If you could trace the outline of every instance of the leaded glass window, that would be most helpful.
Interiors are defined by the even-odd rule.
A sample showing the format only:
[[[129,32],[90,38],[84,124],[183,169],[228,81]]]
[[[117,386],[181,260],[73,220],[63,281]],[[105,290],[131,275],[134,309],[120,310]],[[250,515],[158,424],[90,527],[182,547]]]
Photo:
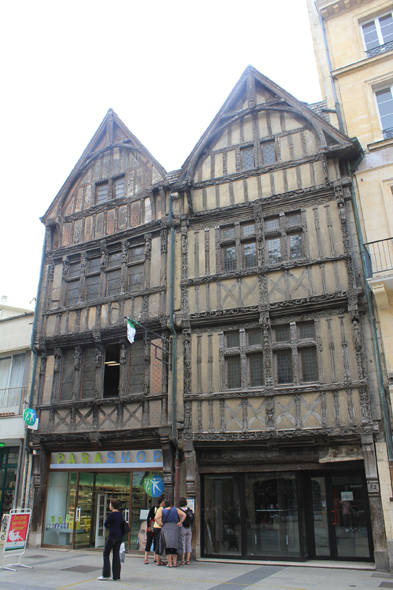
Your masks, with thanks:
[[[245,236],[251,235],[255,233],[255,224],[253,223],[242,224],[242,235]]]
[[[271,264],[281,262],[281,239],[279,238],[272,238],[274,239],[270,239],[266,240],[268,256],[268,262]]]
[[[292,371],[291,350],[284,350],[282,351],[277,351],[275,354],[276,359],[276,363],[277,383],[279,384],[292,383]]]
[[[228,348],[232,348],[239,347],[240,345],[239,332],[230,332],[225,335],[226,337],[226,347]]]
[[[289,234],[289,255],[290,259],[298,259],[303,257],[303,239],[302,232],[298,234]]]
[[[135,291],[143,289],[143,277],[144,265],[136,265],[129,268],[129,291]]]
[[[136,247],[130,248],[129,253],[129,262],[134,262],[142,260],[144,260],[145,254],[145,249],[143,245],[142,246],[138,246]]]
[[[95,383],[96,370],[95,365],[95,348],[88,348],[83,351],[82,373],[81,394],[82,399],[94,398],[97,394]]]
[[[243,244],[244,260],[244,268],[251,268],[257,266],[256,242],[250,242],[248,243]]]
[[[87,267],[88,273],[90,273],[100,271],[101,259],[98,257],[87,260],[89,261],[88,262]]]
[[[233,226],[231,227],[222,228],[222,239],[234,239],[235,237],[235,230]]]
[[[106,182],[104,183],[98,184],[96,187],[96,203],[99,204],[108,201],[108,183]]]
[[[302,323],[298,324],[298,330],[299,338],[302,339],[314,338],[315,336],[314,323],[312,322],[308,322],[306,323]]]
[[[114,296],[119,294],[121,289],[121,270],[120,269],[112,271],[107,273],[107,296]]]
[[[261,144],[261,148],[262,164],[265,166],[271,165],[275,163],[276,162],[276,158],[275,143],[274,141],[270,142],[266,142]]]
[[[122,177],[117,179],[114,182],[114,198],[119,198],[124,197],[125,191],[125,179],[126,178]]]
[[[263,359],[262,354],[248,354],[249,374],[249,383],[250,387],[255,387],[263,385]]]
[[[78,279],[76,280],[70,281],[68,282],[67,293],[67,305],[74,305],[78,302],[79,298],[80,280]]]
[[[243,170],[248,170],[254,168],[254,157],[253,148],[247,148],[242,150],[242,158]]]
[[[62,357],[62,365],[61,380],[60,393],[59,400],[64,401],[72,400],[73,396],[74,386],[74,377],[75,373],[74,366],[74,350],[64,350]]]
[[[99,287],[100,275],[94,275],[92,276],[88,276],[86,279],[86,301],[91,301],[97,299],[99,296]]]
[[[260,345],[261,343],[261,330],[256,329],[254,330],[249,330],[247,333],[247,341],[249,346],[254,345]]]
[[[236,250],[235,246],[228,246],[223,248],[223,255],[224,271],[230,272],[236,270]]]
[[[118,266],[121,264],[122,256],[121,252],[119,251],[120,252],[116,252],[109,254],[108,259],[108,268]]]
[[[288,325],[284,326],[278,326],[274,328],[274,333],[276,343],[277,342],[285,342],[290,340],[290,330]]]
[[[128,356],[129,354],[128,373],[128,381],[129,385],[128,390],[128,394],[137,393],[143,393],[144,389],[145,361],[144,363],[144,342],[141,340],[137,340],[129,347]]]
[[[301,373],[301,381],[306,382],[310,382],[318,380],[317,364],[316,355],[316,351],[315,347],[308,347],[300,349]]]
[[[226,357],[227,379],[227,385],[228,389],[236,389],[241,387],[240,356]]]

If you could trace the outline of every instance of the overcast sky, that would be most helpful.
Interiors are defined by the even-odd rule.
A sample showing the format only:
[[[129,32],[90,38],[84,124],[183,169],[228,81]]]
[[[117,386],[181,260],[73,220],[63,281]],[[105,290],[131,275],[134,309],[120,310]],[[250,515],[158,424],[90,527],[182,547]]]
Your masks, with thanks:
[[[9,304],[26,307],[36,295],[44,234],[43,225],[39,220],[55,197],[108,110],[112,108],[151,153],[168,170],[179,169],[249,63],[300,100],[310,102],[321,100],[307,11],[306,0],[249,0],[243,3],[220,0],[176,1],[64,0],[4,0],[1,4],[0,46],[2,58],[0,103],[2,116],[1,131],[0,296],[7,295]]]

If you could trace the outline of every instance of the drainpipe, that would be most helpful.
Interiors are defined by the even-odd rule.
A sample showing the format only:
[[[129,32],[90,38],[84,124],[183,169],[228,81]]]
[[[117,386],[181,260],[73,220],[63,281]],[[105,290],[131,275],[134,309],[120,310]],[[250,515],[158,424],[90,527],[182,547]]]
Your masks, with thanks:
[[[35,377],[36,373],[38,358],[38,352],[35,346],[35,341],[37,321],[37,310],[40,299],[40,295],[45,256],[46,235],[44,236],[39,279],[34,317],[31,337],[30,348],[33,354],[33,363],[29,395],[28,407],[31,408],[33,401]],[[26,424],[25,429],[25,440],[26,460],[24,479],[24,487],[22,501],[22,508],[28,507],[29,502],[32,466],[32,457],[29,445],[30,431]]]
[[[172,204],[173,194],[172,190],[169,195],[169,220],[171,241],[170,254],[170,286],[169,309],[169,325],[172,336],[172,371],[171,394],[171,414],[172,436],[172,441],[176,448],[175,463],[174,502],[177,504],[179,496],[180,463],[179,456],[179,451],[177,441],[176,416],[176,369],[177,347],[177,335],[174,324],[174,301],[175,247],[175,231],[172,213]]]
[[[327,42],[325,30],[324,23],[322,15],[318,12],[325,50],[326,54],[329,73],[333,96],[339,124],[339,129],[341,133],[345,134],[345,131],[342,117],[340,104],[337,95],[335,85],[332,73],[331,63],[329,50]]]
[[[384,389],[383,370],[381,360],[381,353],[379,347],[378,337],[375,318],[371,291],[367,279],[370,278],[367,266],[367,261],[359,215],[353,183],[351,183],[351,197],[354,214],[356,230],[359,244],[363,272],[365,279],[365,290],[367,302],[368,312],[371,328],[374,353],[376,363],[376,367],[378,386],[386,443],[389,463],[393,460],[393,442],[389,406],[387,402],[385,388]],[[354,164],[352,171],[348,163],[348,171],[351,176],[360,162],[361,158]]]

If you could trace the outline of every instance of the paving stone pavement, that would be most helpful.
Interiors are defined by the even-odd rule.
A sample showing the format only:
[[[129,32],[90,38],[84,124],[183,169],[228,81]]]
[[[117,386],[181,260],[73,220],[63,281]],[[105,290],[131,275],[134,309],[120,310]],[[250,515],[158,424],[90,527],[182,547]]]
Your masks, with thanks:
[[[286,565],[266,565],[204,561],[192,562],[190,566],[183,566],[176,568],[157,567],[151,559],[148,565],[144,565],[142,557],[127,554],[125,562],[122,566],[121,581],[98,581],[102,566],[102,553],[93,551],[73,551],[38,549],[28,549],[22,559],[22,563],[33,566],[33,569],[18,568],[16,572],[4,570],[0,570],[0,590],[95,590],[102,587],[111,590],[245,590],[346,590],[354,588],[361,590],[371,590],[377,588],[393,588],[393,575],[362,569],[341,569],[334,567],[313,567]],[[356,564],[350,567],[357,568]]]

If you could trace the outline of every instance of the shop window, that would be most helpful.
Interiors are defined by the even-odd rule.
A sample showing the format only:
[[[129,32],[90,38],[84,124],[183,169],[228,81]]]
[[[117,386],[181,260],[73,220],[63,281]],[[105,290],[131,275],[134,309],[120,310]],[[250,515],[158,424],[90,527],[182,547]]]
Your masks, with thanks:
[[[318,371],[315,336],[315,327],[313,322],[300,322],[296,324],[275,326],[273,329],[273,352],[274,360],[275,380],[278,385],[297,383],[305,383],[318,381]]]
[[[293,260],[300,259],[305,257],[304,246],[304,231],[301,214],[300,212],[292,212],[284,215],[265,218],[264,222],[265,240],[265,245],[268,264],[277,264],[287,260]]]
[[[366,52],[367,57],[372,57],[379,54],[393,49],[393,20],[391,11],[390,12],[373,19],[361,25]]]
[[[106,345],[105,356],[104,384],[103,397],[106,398],[117,397],[119,393],[120,364],[120,345],[117,344]]]

